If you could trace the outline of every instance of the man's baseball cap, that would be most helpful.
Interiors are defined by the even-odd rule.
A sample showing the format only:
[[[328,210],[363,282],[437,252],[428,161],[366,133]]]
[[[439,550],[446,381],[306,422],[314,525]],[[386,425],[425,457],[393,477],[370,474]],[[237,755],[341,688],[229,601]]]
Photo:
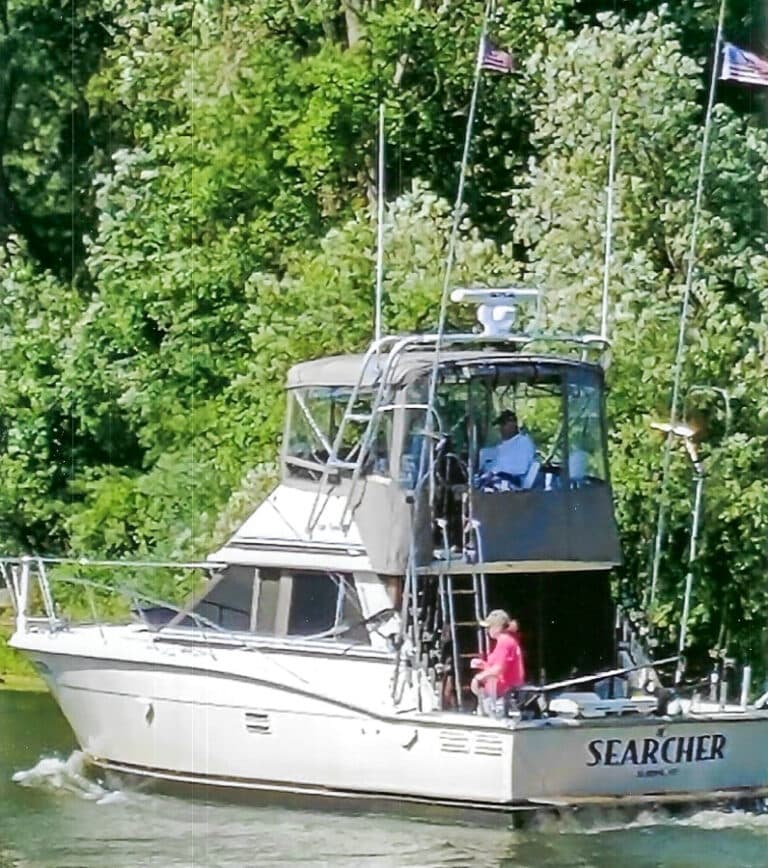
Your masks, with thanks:
[[[515,412],[508,409],[506,409],[501,411],[499,415],[493,420],[493,425],[500,425],[505,423],[511,420],[517,421],[517,416]]]

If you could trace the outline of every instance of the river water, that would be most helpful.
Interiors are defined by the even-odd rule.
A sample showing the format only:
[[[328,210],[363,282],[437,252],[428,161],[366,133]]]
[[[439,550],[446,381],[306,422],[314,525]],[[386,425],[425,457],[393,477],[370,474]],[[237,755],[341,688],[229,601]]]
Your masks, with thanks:
[[[648,811],[633,817],[617,814],[549,815],[530,819],[519,829],[499,819],[491,824],[464,817],[412,817],[408,808],[384,814],[344,807],[291,806],[206,799],[190,793],[161,794],[117,780],[102,781],[85,776],[73,736],[51,699],[46,694],[0,691],[0,868],[50,866],[57,868],[160,866],[335,866],[342,868],[383,868],[387,866],[433,866],[439,868],[470,866],[620,868],[710,868],[768,866],[768,814],[708,809],[673,816],[663,811]]]

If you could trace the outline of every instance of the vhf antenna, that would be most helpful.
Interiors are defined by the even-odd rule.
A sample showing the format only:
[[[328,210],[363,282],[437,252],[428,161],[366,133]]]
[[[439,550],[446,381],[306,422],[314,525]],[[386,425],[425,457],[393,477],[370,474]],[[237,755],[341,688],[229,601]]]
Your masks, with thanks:
[[[383,282],[384,224],[385,176],[385,138],[384,105],[382,102],[379,107],[378,146],[377,187],[377,238],[376,261],[375,294],[375,311],[374,338],[377,343],[382,338],[382,304]]]

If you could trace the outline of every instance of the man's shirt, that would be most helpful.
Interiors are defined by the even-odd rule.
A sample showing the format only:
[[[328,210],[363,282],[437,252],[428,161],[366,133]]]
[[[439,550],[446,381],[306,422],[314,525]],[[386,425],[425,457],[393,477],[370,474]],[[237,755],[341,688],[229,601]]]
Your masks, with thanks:
[[[513,476],[524,476],[528,471],[535,457],[535,448],[532,438],[524,432],[519,433],[506,440],[501,441],[497,446],[494,461],[489,469],[496,473],[504,473]]]

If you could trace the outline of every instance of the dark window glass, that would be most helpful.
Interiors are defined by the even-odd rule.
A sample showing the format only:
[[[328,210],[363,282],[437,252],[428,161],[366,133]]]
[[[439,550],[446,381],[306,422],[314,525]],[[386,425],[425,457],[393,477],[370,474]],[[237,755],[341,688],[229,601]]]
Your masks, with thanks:
[[[221,581],[216,584],[195,607],[193,611],[225,629],[237,631],[249,631],[254,571],[253,567],[231,566],[226,569]]]
[[[339,581],[330,575],[323,573],[295,573],[293,577],[292,593],[287,632],[291,635],[314,635],[330,630],[336,622],[339,592]]]

